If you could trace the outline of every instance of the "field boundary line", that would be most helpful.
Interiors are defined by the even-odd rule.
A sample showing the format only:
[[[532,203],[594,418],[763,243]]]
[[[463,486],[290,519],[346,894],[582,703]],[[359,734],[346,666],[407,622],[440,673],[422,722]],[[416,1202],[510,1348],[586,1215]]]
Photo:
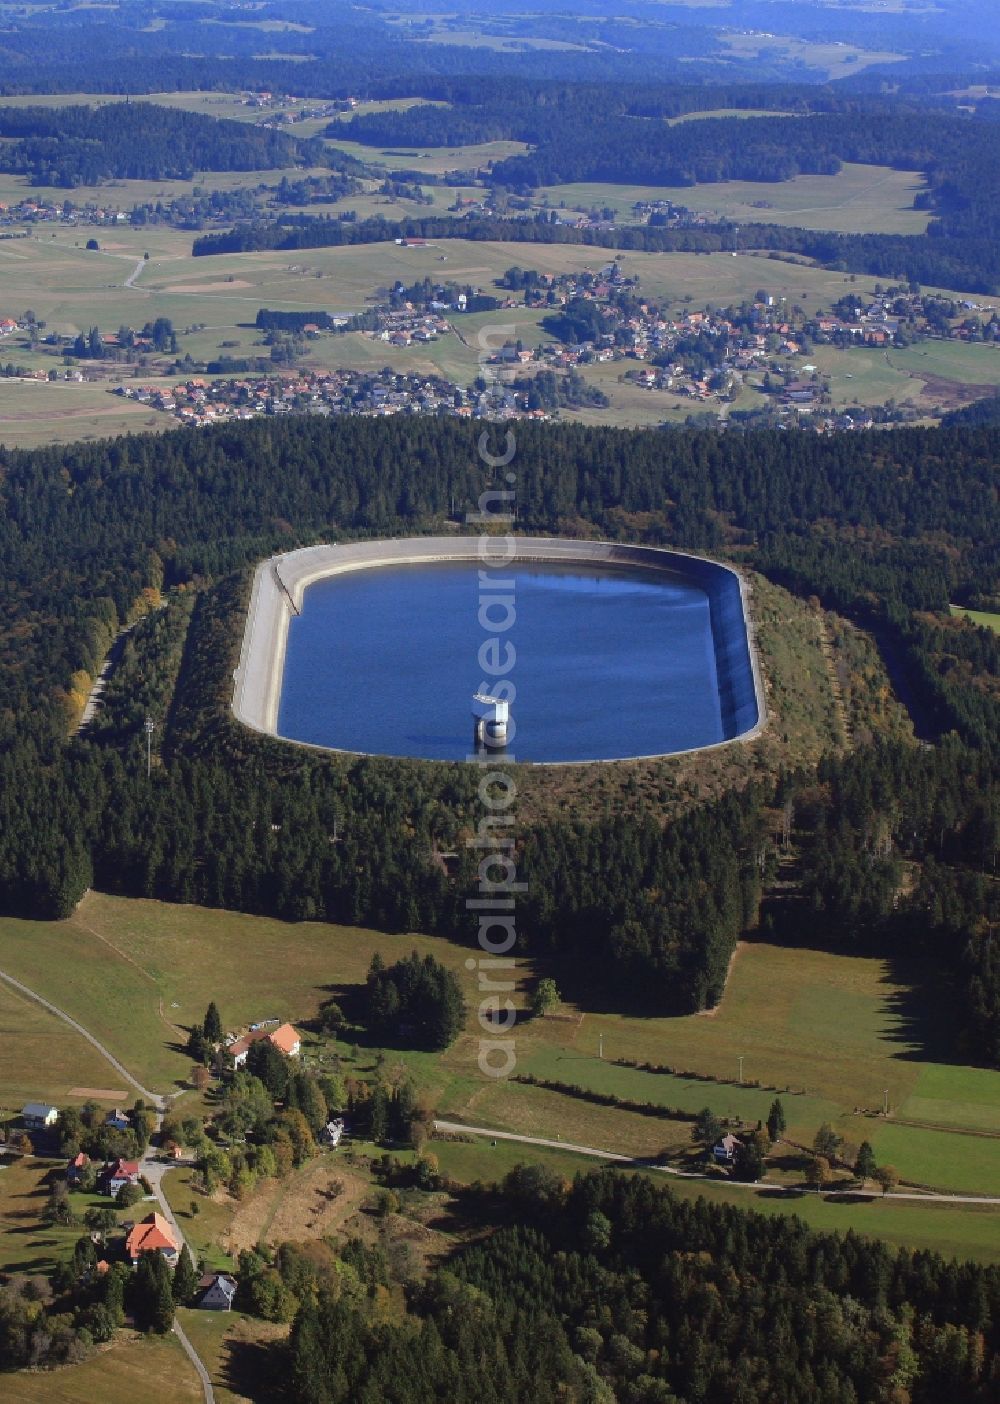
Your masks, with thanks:
[[[126,952],[117,947],[114,942],[93,928],[74,913],[69,920],[105,944],[121,958],[136,968],[145,978],[155,985],[159,984],[158,979]]]
[[[143,1086],[113,1054],[91,1033],[80,1023],[69,1014],[5,971],[0,970],[0,978],[20,992],[39,1004],[49,1012],[71,1027],[89,1042],[130,1086],[138,1092],[143,1099],[149,1101],[158,1108],[162,1108],[164,1097]]]
[[[861,1188],[835,1188],[813,1189],[803,1186],[786,1186],[764,1179],[754,1182],[721,1179],[701,1172],[683,1170],[639,1157],[547,1138],[535,1137],[497,1129],[472,1126],[452,1121],[434,1120],[434,1131],[483,1137],[555,1150],[630,1166],[652,1173],[659,1173],[727,1188],[740,1188],[754,1192],[762,1189],[776,1191],[789,1198],[797,1198],[809,1194],[846,1199],[905,1201],[929,1204],[958,1204],[1000,1206],[1000,1196],[975,1195],[933,1191],[922,1192],[898,1191],[885,1195]]]

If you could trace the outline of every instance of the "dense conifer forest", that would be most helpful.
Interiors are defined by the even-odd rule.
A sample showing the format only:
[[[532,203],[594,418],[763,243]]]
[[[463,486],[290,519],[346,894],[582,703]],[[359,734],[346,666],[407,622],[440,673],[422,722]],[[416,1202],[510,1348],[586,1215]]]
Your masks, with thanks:
[[[191,179],[199,170],[236,171],[271,169],[296,164],[323,165],[326,151],[321,142],[299,142],[285,133],[236,121],[221,120],[143,102],[111,103],[95,108],[85,106],[45,107],[0,107],[0,170],[27,175],[33,184],[69,187],[96,184],[108,179]]]
[[[1000,1272],[846,1236],[813,1233],[795,1219],[768,1218],[719,1204],[683,1202],[649,1180],[599,1172],[565,1184],[543,1169],[528,1167],[512,1171],[499,1194],[483,1191],[465,1209],[500,1224],[483,1242],[464,1248],[410,1293],[410,1313],[401,1325],[382,1325],[328,1273],[321,1274],[293,1322],[287,1354],[290,1394],[299,1404],[403,1404],[435,1398],[497,1404],[552,1404],[568,1398],[600,1404],[693,1404],[717,1398],[745,1404],[778,1399],[784,1404],[871,1404],[896,1400],[932,1404],[948,1399],[988,1404],[1000,1383]],[[293,1258],[300,1288],[304,1264]]]
[[[471,426],[428,420],[265,423],[0,455],[0,901],[4,910],[49,917],[67,913],[86,887],[304,918],[473,937],[463,899],[475,883],[474,857],[462,842],[476,782],[468,767],[316,756],[247,733],[228,709],[251,562],[272,551],[315,540],[431,530],[483,489]],[[995,751],[1000,695],[1000,646],[993,635],[946,614],[948,601],[983,602],[996,590],[996,427],[824,437],[799,433],[641,433],[525,425],[518,430],[518,529],[540,532],[587,532],[737,554],[793,589],[857,619],[884,637],[920,706],[931,749],[870,746],[813,774],[771,776],[665,824],[655,810],[628,817],[541,821],[519,836],[519,859],[528,887],[519,924],[525,948],[549,963],[567,990],[662,1011],[702,1008],[718,999],[735,939],[759,920],[785,940],[799,932],[851,950],[930,953],[970,995],[957,1036],[975,1059],[998,1060],[1000,975],[989,941],[999,830]],[[194,604],[189,623],[152,616],[129,637],[146,698],[161,698],[160,763],[146,782],[136,702],[124,689],[93,733],[66,741],[82,693],[120,625],[162,588],[184,591],[170,611]],[[779,854],[775,814],[790,805],[801,855],[797,904],[811,914],[804,924],[770,894]],[[898,878],[900,862],[917,863],[922,879],[906,890]]]

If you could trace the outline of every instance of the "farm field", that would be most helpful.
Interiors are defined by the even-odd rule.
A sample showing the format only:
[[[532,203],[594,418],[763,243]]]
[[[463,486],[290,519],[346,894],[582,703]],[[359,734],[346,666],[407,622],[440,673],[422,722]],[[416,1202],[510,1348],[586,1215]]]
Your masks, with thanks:
[[[84,1362],[52,1371],[19,1371],[16,1377],[17,1404],[78,1404],[81,1399],[100,1400],[100,1404],[198,1404],[204,1398],[201,1385],[192,1365],[175,1336],[136,1335],[120,1332],[113,1343],[101,1349]]]
[[[266,1322],[237,1311],[221,1312],[183,1308],[178,1311],[177,1318],[209,1373],[217,1404],[247,1404],[253,1400],[259,1401],[266,1396],[261,1387],[257,1347],[267,1342],[283,1339],[289,1327]]]
[[[685,113],[669,119],[670,126],[692,121],[719,118],[732,118],[743,119],[755,117],[772,117],[809,115],[764,108],[719,108]]]
[[[96,107],[127,101],[145,102],[214,117],[251,122],[260,121],[263,115],[260,109],[252,108],[244,104],[240,94],[192,91],[148,93],[150,94],[102,93],[85,92],[5,95],[0,96],[0,106],[9,107],[43,106],[54,108],[81,105]]]
[[[515,20],[511,33],[502,32],[510,23],[483,23],[474,15],[420,15],[416,18],[405,12],[386,15],[387,23],[398,28],[411,43],[441,43],[473,48],[486,48],[506,52],[523,52],[529,50],[586,51],[591,45],[536,35],[518,33]]]
[[[161,432],[173,426],[167,416],[155,414],[143,405],[109,396],[106,386],[74,383],[0,380],[0,444],[10,447],[28,448],[102,438],[125,432]]]
[[[906,1125],[897,1125],[889,1121],[870,1125],[868,1137],[879,1163],[905,1167],[906,1180],[936,1188],[945,1187],[966,1193],[1000,1193],[1000,1132],[993,1130],[991,1135],[957,1135],[953,1132]],[[1000,1100],[994,1100],[994,1128]]]
[[[697,211],[712,212],[742,224],[769,223],[834,232],[920,234],[926,230],[930,214],[912,208],[914,196],[925,186],[920,174],[870,165],[845,163],[836,175],[800,175],[787,182],[731,181],[690,186],[660,186],[577,183],[552,186],[539,193],[536,202],[548,208],[564,205],[570,209],[612,208],[626,218],[637,201],[669,200]],[[745,241],[752,246],[753,230],[746,230]]]
[[[327,144],[364,162],[385,166],[389,170],[417,170],[440,176],[454,170],[461,171],[475,169],[525,153],[530,149],[526,143],[508,140],[447,147],[423,147],[407,145],[384,147],[355,142],[348,139],[326,138]]]
[[[128,1095],[119,1078],[100,1055],[87,1041],[32,1000],[20,994],[5,982],[0,981],[0,1039],[3,1049],[0,1083],[0,1107],[18,1111],[26,1101],[82,1102],[84,1098],[68,1098],[71,1088],[83,1087],[120,1090],[122,1098]]]
[[[303,1022],[313,1018],[331,983],[362,983],[375,950],[394,959],[413,951],[433,952],[457,971],[471,998],[473,977],[464,969],[465,949],[424,935],[390,936],[375,932],[310,923],[296,925],[222,911],[118,899],[91,892],[67,921],[44,925],[0,918],[0,965],[76,1017],[109,1046],[146,1086],[162,1092],[189,1070],[181,1028],[201,1019],[210,1000],[218,1000],[228,1027],[272,1016]],[[475,1067],[472,1033],[455,1057],[468,1074]],[[417,1067],[434,1057],[416,1054]],[[213,950],[211,963],[203,958],[207,948]]]
[[[929,412],[954,408],[992,393],[1000,382],[1000,356],[992,346],[950,341],[928,341],[902,349],[881,350],[861,348],[844,351],[832,346],[815,346],[809,358],[829,380],[833,402],[838,407],[882,403],[891,398]]]
[[[314,175],[330,175],[326,167],[292,166],[252,171],[199,172],[190,180],[144,180],[122,179],[91,186],[81,185],[72,189],[32,184],[27,177],[9,172],[0,172],[0,203],[16,203],[28,197],[44,198],[59,203],[69,198],[77,205],[91,204],[127,212],[137,203],[167,201],[192,195],[196,189],[225,191],[278,184],[285,175],[291,180]],[[75,230],[57,226],[59,235],[68,232],[82,235],[81,246],[92,233],[131,236],[134,232],[126,225],[120,230],[95,230],[86,225]],[[39,226],[39,237],[43,239],[56,232],[47,226]],[[189,243],[192,235],[187,233],[186,238]]]
[[[899,1108],[900,1117],[942,1126],[955,1126],[969,1130],[996,1131],[998,1126],[997,1096],[993,1076],[987,1069],[940,1064],[928,1064],[921,1069],[915,1089]]]
[[[719,41],[734,58],[746,60],[757,59],[800,64],[823,73],[827,79],[846,78],[876,64],[884,64],[902,60],[903,55],[886,50],[881,51],[833,41],[807,40],[780,34],[766,34],[754,32],[720,33]]]

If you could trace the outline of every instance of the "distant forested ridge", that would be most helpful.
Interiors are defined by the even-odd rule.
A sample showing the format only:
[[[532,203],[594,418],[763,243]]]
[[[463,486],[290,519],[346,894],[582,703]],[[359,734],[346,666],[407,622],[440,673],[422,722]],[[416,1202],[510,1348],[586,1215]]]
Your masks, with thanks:
[[[223,120],[143,102],[125,102],[98,106],[34,107],[0,107],[0,170],[26,175],[35,184],[68,187],[97,184],[107,179],[190,179],[200,171],[240,171],[269,169],[301,164],[324,164],[324,150],[322,142],[300,142],[283,132],[237,121]]]
[[[801,174],[834,174],[845,160],[922,172],[928,183],[918,202],[934,215],[926,236],[821,235],[772,227],[748,232],[750,246],[782,248],[880,275],[904,273],[916,281],[933,281],[970,290],[995,291],[1000,285],[1000,155],[994,123],[942,111],[915,111],[904,102],[890,110],[882,103],[840,102],[804,117],[711,118],[672,125],[661,119],[672,108],[668,94],[617,95],[600,88],[525,87],[509,95],[484,96],[456,89],[453,107],[426,105],[355,116],[345,127],[354,140],[379,144],[446,145],[504,139],[530,143],[532,150],[491,164],[485,178],[496,185],[523,191],[578,181],[678,186],[734,180],[782,182]],[[643,241],[627,242],[633,231],[623,229],[621,247],[680,247],[684,245]]]
[[[45,917],[66,914],[86,887],[272,914],[471,937],[463,899],[475,882],[474,856],[460,843],[478,778],[470,767],[317,755],[247,733],[228,709],[251,562],[310,540],[438,530],[454,504],[474,504],[484,483],[474,444],[480,428],[455,421],[351,419],[265,422],[0,455],[0,909]],[[763,915],[786,934],[768,896],[776,861],[773,808],[791,804],[802,847],[802,920],[787,929],[867,950],[924,950],[970,989],[965,1015],[974,1056],[1000,1060],[1000,967],[981,940],[994,892],[984,881],[996,862],[1000,646],[992,636],[947,616],[947,603],[997,589],[999,428],[896,431],[825,438],[806,433],[646,433],[525,424],[518,427],[518,527],[529,532],[597,531],[601,536],[740,553],[774,578],[883,632],[920,697],[929,737],[955,736],[930,750],[863,748],[821,776],[769,777],[663,825],[654,811],[628,818],[538,822],[518,835],[520,864],[528,886],[518,923],[525,949],[551,964],[566,990],[592,980],[606,997],[663,1011],[697,1009],[718,999],[735,939]],[[123,698],[95,734],[66,742],[66,730],[116,630],[146,591],[173,587],[197,594],[190,620],[135,631],[132,673],[149,697],[172,697],[157,738],[163,759],[146,782],[137,712]],[[930,888],[901,903],[895,865],[902,855],[923,866]],[[450,872],[431,858],[444,848],[459,853]]]

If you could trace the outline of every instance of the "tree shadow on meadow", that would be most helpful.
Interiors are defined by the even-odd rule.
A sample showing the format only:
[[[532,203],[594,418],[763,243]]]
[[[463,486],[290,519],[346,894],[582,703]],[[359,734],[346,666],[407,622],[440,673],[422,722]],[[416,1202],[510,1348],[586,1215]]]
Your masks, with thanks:
[[[260,1341],[248,1341],[237,1338],[225,1341],[221,1349],[216,1383],[220,1382],[236,1395],[264,1404],[286,1397],[287,1373],[283,1350],[275,1349],[273,1344]]]
[[[958,994],[947,972],[937,963],[898,958],[889,960],[884,982],[885,995],[882,1007],[884,1018],[882,1037],[894,1047],[893,1056],[906,1061],[928,1061],[963,1064],[970,1061],[960,1046],[958,1036],[962,1026]]]

